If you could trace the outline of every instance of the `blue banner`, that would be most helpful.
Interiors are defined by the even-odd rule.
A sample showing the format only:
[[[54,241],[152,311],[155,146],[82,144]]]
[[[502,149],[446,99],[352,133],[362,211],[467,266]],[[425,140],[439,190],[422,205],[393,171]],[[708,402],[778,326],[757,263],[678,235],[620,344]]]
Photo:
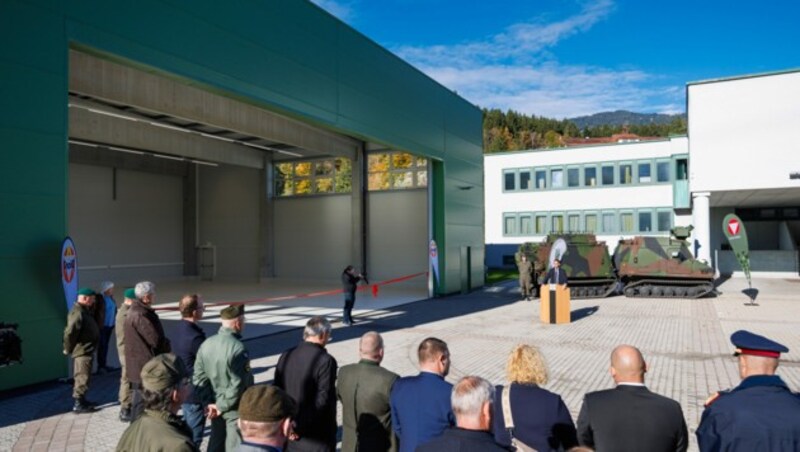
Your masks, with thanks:
[[[74,243],[70,237],[66,237],[62,245],[61,252],[61,265],[60,265],[62,284],[64,292],[67,310],[70,311],[77,298],[78,286],[78,278],[77,255]]]

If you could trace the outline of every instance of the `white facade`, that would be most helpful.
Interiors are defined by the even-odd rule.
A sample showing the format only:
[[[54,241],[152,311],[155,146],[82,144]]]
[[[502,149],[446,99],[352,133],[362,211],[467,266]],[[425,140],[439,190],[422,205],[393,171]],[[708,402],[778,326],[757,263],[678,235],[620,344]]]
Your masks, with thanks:
[[[756,271],[797,274],[798,259],[797,252],[800,235],[800,140],[797,135],[800,122],[800,71],[794,71],[691,83],[687,88],[689,129],[690,173],[699,255],[717,264],[717,268],[724,273],[736,268],[722,232],[722,220],[727,213],[737,213],[743,220],[748,231],[751,253],[751,267]]]
[[[500,153],[487,155],[484,162],[485,186],[487,266],[498,266],[505,255],[507,264],[515,246],[523,242],[540,241],[550,232],[592,232],[609,244],[611,251],[621,237],[640,235],[668,235],[671,226],[691,224],[691,213],[688,209],[688,140],[684,136],[664,140],[565,148],[549,150]]]

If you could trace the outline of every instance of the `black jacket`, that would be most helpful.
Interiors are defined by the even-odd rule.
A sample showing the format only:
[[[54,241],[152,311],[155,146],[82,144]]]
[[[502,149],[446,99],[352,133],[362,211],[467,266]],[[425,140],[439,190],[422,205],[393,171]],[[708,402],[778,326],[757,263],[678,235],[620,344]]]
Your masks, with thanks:
[[[593,448],[598,451],[612,451],[619,452],[634,451],[669,452],[686,450],[688,446],[688,437],[687,428],[680,405],[676,401],[652,392],[643,386],[619,385],[615,388],[586,394],[578,419],[578,438],[581,445]]]
[[[341,276],[342,284],[344,292],[347,293],[353,294],[356,292],[358,283],[361,279],[361,277],[351,274],[347,272],[343,272]]]
[[[321,345],[303,341],[297,346],[283,353],[278,362],[275,375],[275,385],[287,392],[298,404],[298,412],[295,418],[296,426],[295,430],[301,440],[291,443],[288,450],[319,451],[335,451],[337,430],[336,413],[336,395],[335,384],[338,365],[336,361]]]
[[[555,272],[555,268],[551,268],[547,273],[545,278],[542,284],[547,284],[551,283],[556,284],[568,284],[568,278],[566,272],[563,268],[559,268],[558,277],[556,279]]]
[[[457,427],[453,427],[444,431],[442,435],[416,448],[416,452],[480,452],[509,451],[510,449],[504,447],[494,442],[494,438],[490,432],[461,429]]]

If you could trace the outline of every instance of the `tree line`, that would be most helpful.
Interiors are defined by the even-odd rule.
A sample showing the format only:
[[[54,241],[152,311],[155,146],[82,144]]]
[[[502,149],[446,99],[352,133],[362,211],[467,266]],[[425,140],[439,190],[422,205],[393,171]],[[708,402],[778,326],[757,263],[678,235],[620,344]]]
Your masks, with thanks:
[[[668,123],[660,124],[655,123],[639,125],[605,124],[581,129],[569,119],[558,120],[541,116],[523,114],[513,110],[483,109],[483,145],[485,153],[542,148],[552,148],[564,146],[566,138],[575,138],[586,137],[590,138],[607,137],[624,132],[646,137],[665,137],[678,134],[685,134],[687,129],[686,118],[676,117]]]

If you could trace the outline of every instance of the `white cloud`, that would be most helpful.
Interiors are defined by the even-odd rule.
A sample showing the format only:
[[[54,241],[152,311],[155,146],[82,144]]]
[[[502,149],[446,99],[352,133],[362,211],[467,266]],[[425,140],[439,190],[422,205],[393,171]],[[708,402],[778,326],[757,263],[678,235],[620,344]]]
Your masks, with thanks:
[[[615,8],[611,0],[599,0],[584,5],[578,13],[564,19],[548,23],[540,19],[507,27],[503,32],[483,40],[452,45],[438,45],[423,47],[402,46],[392,50],[444,85],[481,107],[511,109],[526,113],[558,118],[579,116],[608,110],[627,109],[636,111],[683,112],[681,88],[659,86],[659,77],[634,69],[618,70],[599,67],[561,64],[553,58],[551,48],[559,42],[576,34],[589,31],[593,25],[605,19]]]
[[[311,0],[311,1],[327,11],[341,20],[346,22],[353,18],[353,8],[352,6],[353,0]]]

